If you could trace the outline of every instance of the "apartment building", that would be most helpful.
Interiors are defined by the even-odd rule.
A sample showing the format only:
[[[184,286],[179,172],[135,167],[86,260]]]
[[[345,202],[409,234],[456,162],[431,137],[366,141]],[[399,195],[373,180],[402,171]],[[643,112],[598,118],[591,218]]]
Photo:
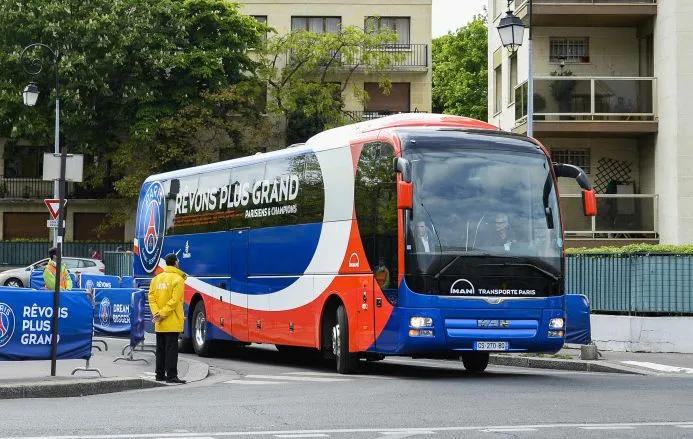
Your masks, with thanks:
[[[362,28],[386,28],[394,30],[398,35],[397,51],[406,53],[402,60],[398,60],[391,68],[392,89],[387,96],[379,89],[377,76],[357,73],[344,93],[345,110],[359,119],[367,119],[394,113],[414,111],[430,112],[432,105],[431,89],[432,83],[431,52],[432,33],[431,10],[432,0],[362,0],[346,1],[324,0],[303,1],[280,0],[245,0],[239,2],[242,6],[242,12],[250,15],[276,29],[279,34],[301,29],[319,33],[336,32],[342,27],[355,26]],[[354,98],[353,87],[365,88],[370,98],[365,107]],[[382,50],[392,50],[391,44]]]
[[[693,242],[693,109],[688,103],[693,101],[693,50],[689,48],[691,32],[688,22],[693,16],[693,0],[531,0],[534,98],[533,135],[550,150],[554,161],[571,163],[581,166],[589,175],[598,192],[598,216],[594,219],[581,216],[578,188],[568,180],[560,184],[567,235],[573,245],[623,244],[633,242],[680,244]],[[501,128],[527,134],[528,28],[522,46],[515,53],[503,48],[496,27],[508,9],[508,0],[489,0],[488,66],[489,70],[489,121]],[[530,9],[528,0],[510,1],[510,10],[528,25]]]
[[[282,33],[295,29],[304,29],[315,32],[337,32],[340,27],[353,25],[364,27],[369,19],[377,27],[395,29],[399,39],[396,50],[407,55],[392,66],[391,77],[393,85],[390,94],[384,95],[378,87],[376,77],[357,72],[352,86],[345,91],[346,110],[357,120],[378,117],[392,113],[414,111],[430,112],[432,104],[431,91],[432,78],[431,59],[431,0],[367,0],[345,1],[316,0],[305,2],[289,0],[270,1],[264,0],[241,1],[242,12],[268,24]],[[44,147],[24,146],[10,154],[5,154],[5,140],[0,138],[0,240],[31,239],[49,239],[49,229],[45,226],[49,215],[42,199],[53,198],[53,183],[42,180],[42,153],[53,151],[52,144]],[[108,208],[100,201],[108,192],[89,190],[77,183],[69,185],[67,195],[68,203],[65,241],[85,241],[96,240],[96,226],[103,221]],[[100,239],[128,242],[134,234],[134,223],[107,231]],[[353,87],[361,87],[368,91],[371,99],[364,107],[354,98]],[[382,50],[393,50],[391,45]]]

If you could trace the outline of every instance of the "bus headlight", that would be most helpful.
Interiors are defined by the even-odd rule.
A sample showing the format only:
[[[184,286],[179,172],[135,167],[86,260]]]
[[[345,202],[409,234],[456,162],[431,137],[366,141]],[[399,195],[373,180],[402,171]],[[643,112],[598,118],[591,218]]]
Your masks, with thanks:
[[[433,326],[433,322],[432,318],[426,317],[420,317],[416,316],[418,317],[411,317],[410,320],[410,327],[414,328],[431,327]]]
[[[552,329],[560,329],[564,327],[564,319],[562,318],[552,318],[549,323],[549,328]]]

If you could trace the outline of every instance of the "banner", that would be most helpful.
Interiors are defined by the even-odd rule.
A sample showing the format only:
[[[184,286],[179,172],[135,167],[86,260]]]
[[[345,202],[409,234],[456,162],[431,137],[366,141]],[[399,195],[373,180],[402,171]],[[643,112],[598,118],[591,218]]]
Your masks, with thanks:
[[[566,343],[581,344],[591,344],[590,308],[589,301],[585,295],[566,294]]]
[[[102,288],[120,288],[120,280],[118,276],[96,274],[86,273],[81,273],[80,278],[80,287],[89,291],[90,290]]]
[[[136,290],[132,288],[105,288],[103,289],[95,289],[95,302],[93,318],[95,333],[98,335],[105,335],[123,337],[129,337],[131,329],[131,294]]]
[[[123,288],[134,288],[136,287],[134,277],[130,276],[123,276],[120,283],[120,287]]]
[[[53,305],[53,293],[20,288],[4,288],[0,289],[0,361],[15,360],[49,360],[51,356]],[[84,290],[60,292],[57,359],[87,359],[91,357],[93,327],[92,326],[92,303]]]
[[[132,322],[130,336],[130,346],[134,349],[145,337],[145,294],[143,290],[137,290],[131,294],[130,318]]]
[[[39,269],[31,271],[30,282],[30,287],[34,289],[45,290],[45,282],[43,276],[43,269]],[[70,276],[72,280],[73,289],[78,288],[77,278],[74,273],[69,272]]]

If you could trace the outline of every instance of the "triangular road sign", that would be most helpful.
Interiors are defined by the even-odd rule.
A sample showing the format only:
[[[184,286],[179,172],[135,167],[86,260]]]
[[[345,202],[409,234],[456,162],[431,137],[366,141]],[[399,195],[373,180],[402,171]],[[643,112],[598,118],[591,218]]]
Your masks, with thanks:
[[[58,218],[60,211],[60,200],[58,199],[44,199],[44,203],[48,208],[50,214],[53,219],[58,219]],[[64,206],[66,205],[67,201],[67,199],[65,199],[63,205]]]

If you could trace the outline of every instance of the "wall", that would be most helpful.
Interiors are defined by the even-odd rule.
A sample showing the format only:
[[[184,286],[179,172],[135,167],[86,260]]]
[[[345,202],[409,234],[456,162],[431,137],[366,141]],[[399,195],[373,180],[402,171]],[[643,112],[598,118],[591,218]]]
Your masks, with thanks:
[[[591,315],[591,336],[599,349],[613,351],[636,352],[660,352],[693,353],[693,337],[691,337],[691,327],[693,327],[693,317],[641,317],[602,315]]]

